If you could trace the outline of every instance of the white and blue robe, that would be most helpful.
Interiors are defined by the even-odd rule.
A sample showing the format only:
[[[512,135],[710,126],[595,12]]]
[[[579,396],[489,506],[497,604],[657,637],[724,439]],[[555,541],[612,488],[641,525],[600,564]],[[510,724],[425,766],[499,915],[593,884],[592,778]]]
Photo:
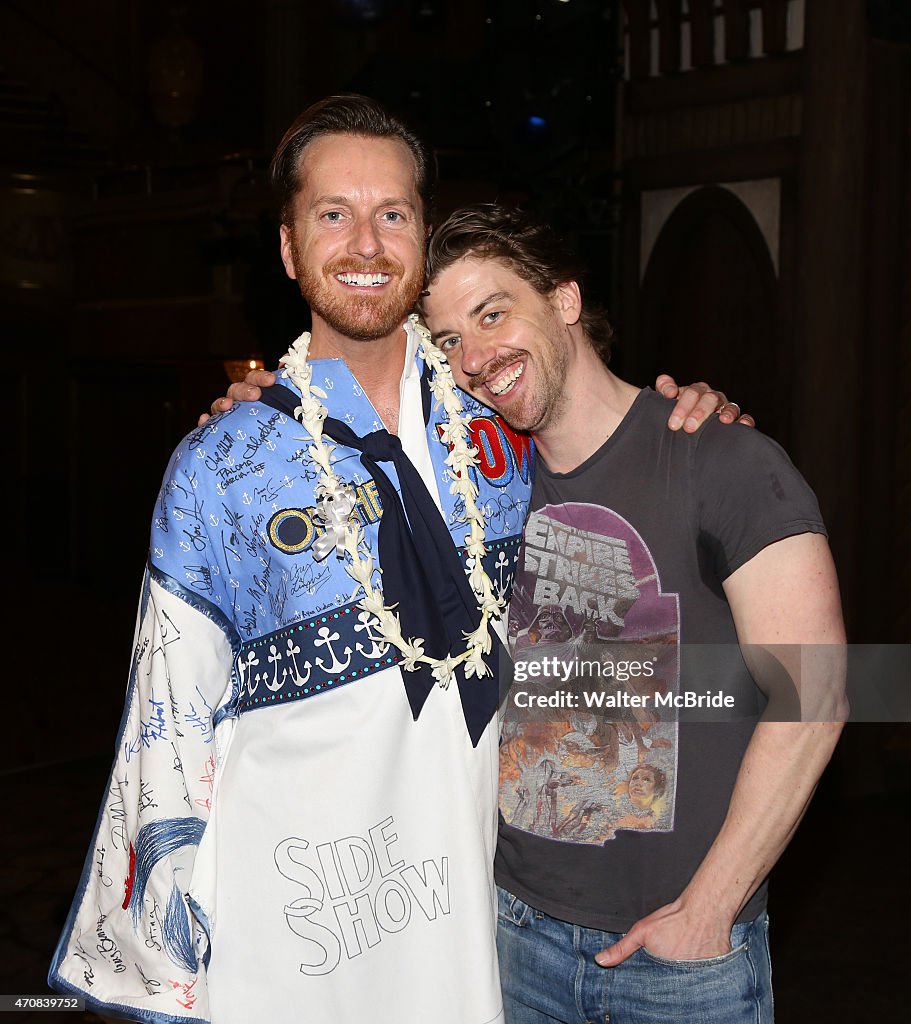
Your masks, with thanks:
[[[496,836],[497,716],[474,746],[470,740],[456,685],[433,688],[416,722],[408,705],[396,649],[381,642],[371,618],[356,607],[353,582],[336,556],[313,560],[316,468],[302,457],[304,428],[266,403],[243,403],[194,431],[178,447],[167,470],[154,519],[125,706],[112,773],[80,884],[48,978],[55,989],[85,996],[89,1009],[149,1022],[211,1021],[215,1024],[370,1021],[482,1024],[503,1019],[496,964],[492,867]],[[487,571],[496,589],[508,596],[530,495],[532,450],[529,441],[465,396],[481,464],[475,475],[487,521]],[[398,435],[461,550],[467,527],[444,460],[449,450],[439,439],[444,413],[434,408],[426,425],[416,333],[409,323]],[[314,361],[313,384],[326,391],[328,411],[361,435],[382,428],[378,416],[343,360]],[[357,453],[340,445],[333,454],[337,472],[355,486],[364,534],[374,553],[382,508]]]

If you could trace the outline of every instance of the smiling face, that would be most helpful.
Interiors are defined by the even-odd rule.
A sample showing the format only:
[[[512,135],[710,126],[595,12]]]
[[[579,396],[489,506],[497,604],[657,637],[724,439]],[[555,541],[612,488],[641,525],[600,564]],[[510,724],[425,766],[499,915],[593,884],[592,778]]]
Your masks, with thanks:
[[[415,163],[407,147],[397,139],[335,134],[321,136],[307,146],[301,158],[300,188],[294,200],[293,225],[281,225],[282,257],[288,275],[298,281],[303,296],[312,309],[315,333],[323,325],[343,338],[365,341],[388,337],[400,327],[417,300],[422,284],[425,234],[420,198],[415,188]]]
[[[565,385],[570,356],[571,340],[567,326],[579,320],[579,293],[574,281],[558,287],[549,295],[542,295],[508,266],[498,260],[469,257],[456,261],[436,275],[421,303],[435,343],[447,354],[457,384],[502,415],[513,428],[539,433],[556,423],[566,403]]]

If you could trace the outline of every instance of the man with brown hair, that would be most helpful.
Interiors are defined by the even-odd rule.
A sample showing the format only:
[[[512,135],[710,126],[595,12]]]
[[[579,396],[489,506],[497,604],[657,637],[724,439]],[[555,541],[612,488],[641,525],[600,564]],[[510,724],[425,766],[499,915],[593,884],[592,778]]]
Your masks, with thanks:
[[[618,1020],[630,1024],[679,1021],[744,1024],[773,1019],[765,904],[768,873],[794,832],[835,745],[845,716],[842,620],[837,580],[815,497],[780,447],[757,431],[720,428],[712,421],[696,434],[667,432],[668,401],[615,377],[603,358],[611,332],[583,303],[577,257],[551,229],[518,211],[480,206],[455,213],[431,236],[423,310],[434,341],[446,354],[458,385],[536,439],[536,478],[510,605],[509,632],[521,684],[505,708],[496,874],[499,890],[498,944],[507,1024]],[[592,744],[579,729],[579,708],[590,708],[621,741],[624,717],[641,709],[641,743]],[[545,609],[561,630],[537,629]],[[801,698],[797,721],[791,717],[793,691]],[[750,673],[770,698],[760,722],[764,699]]]

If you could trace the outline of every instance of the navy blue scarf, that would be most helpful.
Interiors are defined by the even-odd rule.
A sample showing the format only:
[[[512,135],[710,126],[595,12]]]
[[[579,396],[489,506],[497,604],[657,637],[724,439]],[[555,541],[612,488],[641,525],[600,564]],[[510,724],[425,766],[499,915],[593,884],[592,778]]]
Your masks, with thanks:
[[[465,650],[464,634],[478,629],[480,613],[462,561],[446,525],[421,476],[403,450],[399,438],[382,429],[360,437],[343,422],[328,416],[323,425],[323,434],[343,446],[359,451],[361,462],[376,484],[383,510],[378,532],[384,603],[396,606],[404,639],[423,638],[425,653],[438,660]],[[475,747],[497,708],[499,641],[491,628],[492,650],[484,659],[492,674],[465,681],[462,666],[456,672],[464,716],[472,743]],[[415,721],[435,683],[430,666],[422,663],[415,672],[402,671],[407,696]],[[295,392],[278,384],[263,390],[261,402],[292,417],[301,400]],[[425,426],[430,414],[429,370],[425,367],[421,380]],[[380,466],[381,462],[392,462],[398,478],[402,497]]]

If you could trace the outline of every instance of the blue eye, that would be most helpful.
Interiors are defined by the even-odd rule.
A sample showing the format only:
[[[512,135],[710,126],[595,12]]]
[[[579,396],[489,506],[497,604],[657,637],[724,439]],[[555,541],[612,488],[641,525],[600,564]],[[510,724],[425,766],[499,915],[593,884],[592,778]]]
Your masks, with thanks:
[[[342,215],[340,211],[327,211],[323,216],[325,220],[326,220],[332,223],[338,223],[342,219]]]
[[[502,315],[502,311],[493,311],[486,314],[483,318],[483,322],[488,323],[495,323],[500,316]]]
[[[385,220],[391,223],[395,223],[403,219],[402,214],[397,211],[387,211],[382,215]]]
[[[438,347],[444,352],[450,352],[461,340],[458,336],[454,336],[445,339],[438,343]]]

